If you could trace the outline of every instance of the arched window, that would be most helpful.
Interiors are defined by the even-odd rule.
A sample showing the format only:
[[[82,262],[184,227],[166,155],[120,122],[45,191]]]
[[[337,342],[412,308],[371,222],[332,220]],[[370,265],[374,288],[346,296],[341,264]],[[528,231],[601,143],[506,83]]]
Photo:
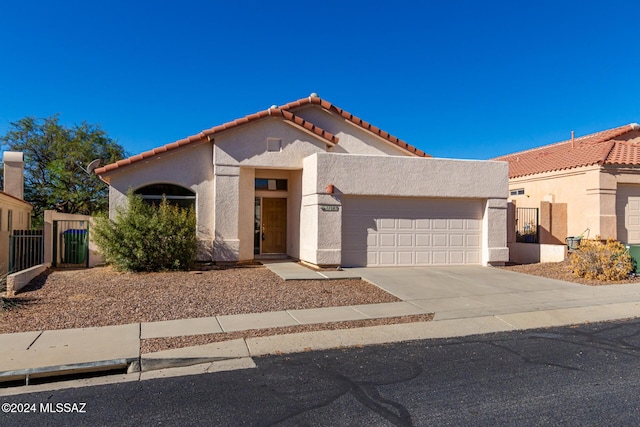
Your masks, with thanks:
[[[176,185],[164,183],[153,184],[142,187],[136,190],[135,194],[140,195],[142,199],[152,204],[158,203],[162,200],[163,196],[171,203],[181,207],[188,208],[190,207],[195,208],[195,193],[189,189]]]

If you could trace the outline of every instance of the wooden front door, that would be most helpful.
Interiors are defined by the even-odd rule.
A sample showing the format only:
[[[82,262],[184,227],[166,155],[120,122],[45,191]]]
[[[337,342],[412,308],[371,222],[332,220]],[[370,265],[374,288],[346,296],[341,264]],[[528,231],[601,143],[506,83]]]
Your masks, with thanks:
[[[279,198],[263,198],[262,215],[262,253],[268,254],[273,253],[286,253],[286,239],[287,199]]]

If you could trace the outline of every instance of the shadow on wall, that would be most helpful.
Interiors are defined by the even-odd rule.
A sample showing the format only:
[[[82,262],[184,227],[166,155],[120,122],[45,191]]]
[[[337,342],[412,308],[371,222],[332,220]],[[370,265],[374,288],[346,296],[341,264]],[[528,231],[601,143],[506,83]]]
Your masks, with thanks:
[[[210,259],[214,261],[220,261],[224,262],[226,261],[233,262],[238,261],[238,254],[236,250],[228,244],[220,234],[216,231],[215,238],[212,248],[212,253],[210,253]]]
[[[346,224],[343,222],[342,241],[342,266],[346,267],[355,266],[364,266],[368,264],[368,244],[370,243],[376,247],[378,242],[368,242],[369,236],[369,229],[377,231],[377,224],[374,218],[365,218],[357,217],[347,218],[343,217],[344,222],[346,218]],[[370,238],[379,238],[374,233]]]
[[[211,262],[213,259],[213,244],[211,240],[207,239],[197,239],[197,243],[196,262]]]

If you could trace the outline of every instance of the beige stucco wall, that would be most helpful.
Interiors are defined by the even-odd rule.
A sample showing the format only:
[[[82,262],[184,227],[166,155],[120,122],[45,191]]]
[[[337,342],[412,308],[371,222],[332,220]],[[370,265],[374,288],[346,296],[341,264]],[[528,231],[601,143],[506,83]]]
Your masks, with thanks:
[[[307,108],[295,111],[295,114],[317,125],[323,129],[333,134],[339,138],[339,144],[329,149],[328,152],[339,153],[363,154],[380,155],[405,156],[411,156],[411,154],[392,143],[374,135],[355,124],[323,109],[315,108],[311,106],[307,106]]]
[[[508,197],[519,207],[539,207],[541,201],[567,204],[567,236],[574,236],[579,235],[589,228],[589,237],[599,236],[603,238],[617,238],[616,199],[617,187],[622,184],[640,184],[640,173],[637,169],[621,167],[610,165],[603,167],[597,165],[562,171],[558,171],[511,179],[509,183],[509,190],[524,188],[525,195]]]
[[[273,118],[246,125],[237,129],[228,131],[215,138],[214,153],[214,161],[216,165],[230,165],[247,167],[293,169],[301,169],[303,159],[309,155],[326,150],[326,144],[323,139],[309,134],[294,125],[280,119]],[[267,138],[273,138],[281,140],[281,149],[277,151],[267,151]]]
[[[200,243],[200,251],[199,258],[204,259],[210,255],[214,232],[214,186],[212,162],[212,143],[203,143],[176,150],[149,160],[137,163],[125,168],[103,175],[109,177],[110,181],[109,195],[110,217],[114,217],[117,208],[126,206],[126,195],[129,189],[135,190],[146,185],[161,183],[167,183],[182,186],[196,192],[197,237]]]
[[[340,194],[421,197],[447,197],[480,199],[484,201],[483,264],[507,261],[506,226],[507,163],[408,157],[407,153],[345,120],[317,108],[308,108],[295,112],[340,137],[339,145],[332,147],[324,140],[280,119],[266,119],[215,135],[214,142],[203,142],[161,155],[104,175],[110,178],[110,214],[114,215],[116,207],[125,205],[127,191],[156,183],[170,183],[188,188],[196,193],[196,213],[198,220],[198,238],[201,242],[200,260],[241,261],[253,259],[254,225],[254,197],[287,197],[287,254],[315,264],[340,264],[341,250],[341,216],[329,211],[320,211],[320,205],[341,205]],[[289,184],[286,194],[275,192],[255,194],[254,178],[286,178]],[[280,140],[280,149],[270,152],[268,141],[274,138]],[[326,184],[335,184],[336,194],[325,194]]]
[[[300,259],[316,264],[340,264],[341,236],[341,215],[334,211],[322,211],[321,206],[327,204],[341,205],[341,195],[427,197],[439,198],[446,197],[482,199],[485,203],[483,222],[483,264],[508,262],[508,252],[506,238],[506,221],[508,174],[508,164],[503,162],[472,161],[407,157],[373,156],[356,156],[322,153],[306,158],[304,162],[302,194],[303,205],[301,223],[308,228],[313,240],[317,238],[317,244],[301,245]],[[325,193],[326,184],[334,184],[336,194],[330,195]]]
[[[516,207],[522,207],[539,208],[541,201],[548,201],[554,203],[567,203],[567,231],[569,236],[580,235],[585,229],[590,228],[591,237],[601,233],[599,216],[601,199],[599,191],[600,185],[600,166],[594,166],[580,168],[511,179],[509,183],[509,190],[524,188],[525,195],[512,196],[508,198],[515,203]]]
[[[254,202],[255,196],[287,198],[287,255],[299,258],[302,246],[313,246],[317,243],[313,230],[316,226],[308,223],[314,216],[307,216],[303,224],[302,177],[303,160],[310,155],[335,150],[322,139],[284,121],[272,118],[226,132],[215,138],[213,157],[216,201],[214,219],[215,240],[214,261],[252,260],[254,256],[253,247],[254,226],[253,222]],[[323,122],[332,128],[324,130],[338,133],[340,150],[358,154],[369,153],[387,153],[400,154],[400,150],[356,127],[317,108],[305,109],[305,116],[316,120],[323,116]],[[254,178],[287,179],[289,187],[286,193],[268,191],[257,195],[254,188]],[[280,151],[268,151],[268,138],[280,139],[282,145]],[[321,123],[312,122],[322,127]]]

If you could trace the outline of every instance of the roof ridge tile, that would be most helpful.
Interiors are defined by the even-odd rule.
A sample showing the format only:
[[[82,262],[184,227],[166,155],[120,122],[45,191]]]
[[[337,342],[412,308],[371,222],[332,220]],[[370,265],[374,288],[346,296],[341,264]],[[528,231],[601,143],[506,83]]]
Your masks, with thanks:
[[[511,178],[569,169],[597,164],[620,163],[619,159],[627,164],[640,164],[640,146],[632,154],[630,150],[625,151],[621,147],[630,147],[630,145],[623,145],[615,139],[632,131],[638,130],[638,126],[634,124],[629,124],[622,126],[604,130],[576,138],[512,153],[494,158],[495,161],[507,161],[509,165],[509,177]]]
[[[333,111],[357,125],[396,145],[417,156],[424,157],[431,157],[430,155],[376,127],[366,122],[325,100],[317,96],[311,96],[290,102],[279,107],[266,109],[204,130],[199,133],[145,152],[104,166],[95,170],[96,175],[102,174],[180,147],[209,139],[214,134],[267,117],[275,117],[272,113],[277,111],[279,116],[309,131],[333,144],[337,144],[339,138],[308,121],[301,118],[288,110],[309,105],[319,105],[327,110]],[[292,115],[289,119],[282,113],[288,112]]]

